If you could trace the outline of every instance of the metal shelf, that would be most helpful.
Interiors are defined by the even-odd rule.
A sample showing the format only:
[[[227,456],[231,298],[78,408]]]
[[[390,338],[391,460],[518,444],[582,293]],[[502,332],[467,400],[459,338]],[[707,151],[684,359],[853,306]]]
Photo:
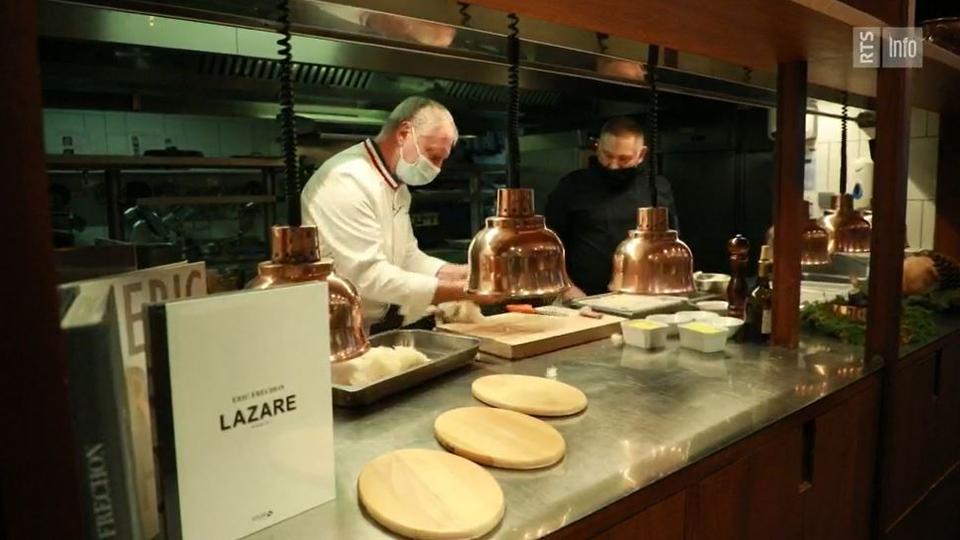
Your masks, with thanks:
[[[277,197],[270,195],[242,195],[236,196],[227,195],[223,196],[190,196],[168,197],[147,197],[135,199],[138,206],[208,205],[234,205],[252,203],[260,204],[271,203],[276,203]]]
[[[45,157],[48,169],[65,169],[80,170],[103,169],[154,169],[158,168],[189,169],[252,169],[281,168],[283,164],[281,159],[276,157],[257,158],[200,157],[138,156],[49,154]]]
[[[265,195],[222,196],[218,197],[149,197],[137,199],[137,204],[147,206],[198,205],[217,205],[264,204],[265,236],[269,238],[269,227],[275,220],[275,173],[283,166],[282,159],[273,157],[183,157],[149,156],[85,155],[62,155],[48,154],[45,158],[48,171],[60,174],[75,171],[102,171],[106,187],[108,236],[115,240],[124,240],[123,210],[120,206],[123,189],[123,174],[132,172],[156,174],[175,169],[178,174],[192,174],[214,171],[235,173],[247,171],[260,173]]]
[[[463,188],[424,190],[420,190],[413,192],[413,197],[422,200],[435,202],[439,201],[446,202],[470,202],[472,199],[470,190],[467,186]],[[496,190],[485,189],[475,193],[483,198],[492,198],[496,196]]]

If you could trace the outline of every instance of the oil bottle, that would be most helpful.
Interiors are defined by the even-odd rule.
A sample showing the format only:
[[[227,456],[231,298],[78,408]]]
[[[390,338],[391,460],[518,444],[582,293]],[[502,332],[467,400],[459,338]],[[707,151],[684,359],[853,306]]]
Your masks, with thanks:
[[[769,341],[772,332],[773,320],[772,312],[773,304],[773,290],[770,282],[773,271],[772,247],[764,244],[761,249],[760,258],[758,262],[758,277],[756,286],[747,299],[746,306],[746,317],[745,324],[747,341],[765,343]]]

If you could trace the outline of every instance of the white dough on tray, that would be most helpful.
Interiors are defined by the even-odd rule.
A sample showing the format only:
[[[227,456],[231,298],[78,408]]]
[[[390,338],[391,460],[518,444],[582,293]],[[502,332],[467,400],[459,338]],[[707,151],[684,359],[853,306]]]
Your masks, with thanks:
[[[429,358],[421,352],[412,347],[406,346],[394,347],[373,347],[365,354],[357,358],[343,362],[332,364],[331,368],[334,384],[344,386],[354,386],[361,387],[395,375],[428,362]]]

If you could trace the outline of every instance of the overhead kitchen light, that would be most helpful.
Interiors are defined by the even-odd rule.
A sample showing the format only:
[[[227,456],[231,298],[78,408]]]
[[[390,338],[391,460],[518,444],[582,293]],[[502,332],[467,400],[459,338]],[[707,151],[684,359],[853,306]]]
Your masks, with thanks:
[[[808,201],[803,201],[803,207],[807,216],[807,220],[801,234],[801,264],[809,266],[822,265],[831,263],[829,247],[830,236],[827,230],[820,226],[819,222],[814,218],[810,216],[811,208],[811,203]]]
[[[564,248],[558,236],[545,226],[545,218],[534,214],[534,193],[532,189],[519,188],[519,41],[516,15],[511,13],[507,49],[509,64],[509,87],[510,95],[507,131],[507,188],[497,191],[497,216],[487,218],[485,227],[475,235],[468,249],[468,263],[469,267],[468,290],[471,294],[502,297],[510,299],[557,296],[570,287],[571,283],[566,272]]]
[[[638,229],[629,231],[628,236],[617,248],[613,257],[613,271],[609,289],[616,292],[653,295],[666,294],[684,294],[694,292],[693,257],[690,248],[683,242],[679,240],[677,231],[669,229],[668,208],[658,206],[656,184],[657,170],[656,149],[658,134],[659,101],[656,86],[656,67],[659,47],[651,44],[647,72],[650,79],[651,101],[651,131],[648,142],[650,161],[647,169],[649,188],[653,206],[638,209]]]
[[[280,75],[281,137],[284,157],[285,179],[289,226],[273,226],[271,230],[271,260],[258,264],[258,275],[246,287],[252,289],[262,289],[308,281],[324,281],[328,283],[329,298],[330,362],[339,362],[358,357],[368,350],[370,345],[363,327],[360,298],[353,285],[333,273],[333,261],[320,259],[318,228],[301,225],[298,164],[292,79],[292,57],[290,43],[289,5],[283,0],[279,6],[281,12],[280,21],[282,38],[277,42],[280,47],[281,63]]]
[[[326,105],[297,106],[297,115],[315,121],[338,124],[357,125],[370,125],[381,126],[389,116],[389,111],[374,109],[364,109],[352,107],[342,107]]]
[[[300,116],[316,122],[322,122],[332,124],[359,125],[382,126],[383,120],[376,118],[369,118],[358,116],[344,115],[324,114],[302,113],[298,112],[298,116]]]

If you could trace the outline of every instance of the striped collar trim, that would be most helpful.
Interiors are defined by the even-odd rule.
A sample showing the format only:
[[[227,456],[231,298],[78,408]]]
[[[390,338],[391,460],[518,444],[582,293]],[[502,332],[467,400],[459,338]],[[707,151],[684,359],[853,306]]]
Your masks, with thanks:
[[[379,150],[371,139],[365,139],[363,142],[364,148],[370,160],[375,168],[381,176],[385,183],[393,190],[396,190],[400,187],[398,182],[389,171],[382,159]]]

